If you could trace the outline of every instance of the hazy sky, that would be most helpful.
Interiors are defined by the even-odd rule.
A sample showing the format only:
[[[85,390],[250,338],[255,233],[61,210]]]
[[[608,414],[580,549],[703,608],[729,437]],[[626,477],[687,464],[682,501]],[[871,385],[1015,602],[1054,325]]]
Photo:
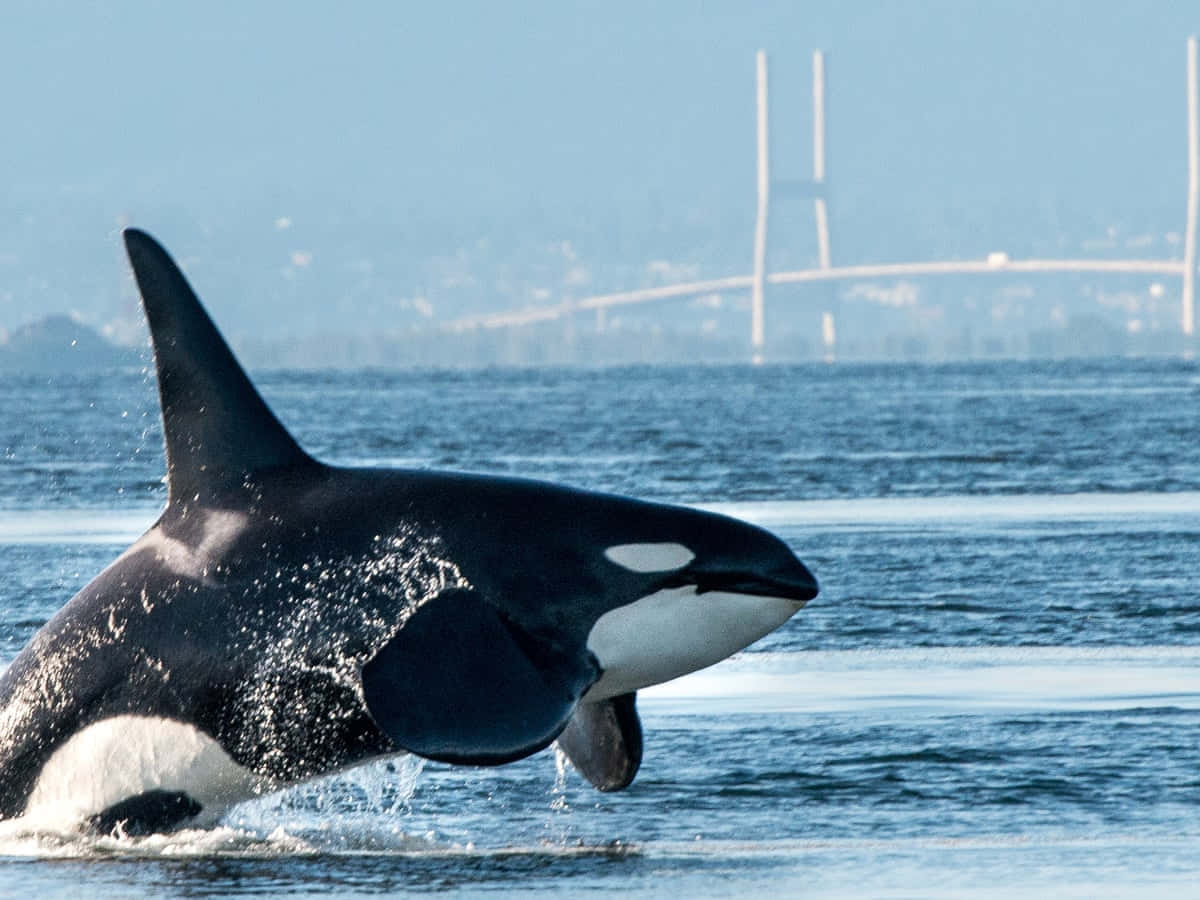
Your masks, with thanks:
[[[0,229],[0,288],[10,308],[25,294],[3,283],[13,258],[45,244],[112,252],[118,215],[178,241],[194,230],[252,236],[267,213],[324,219],[351,234],[381,221],[402,222],[438,247],[475,234],[546,232],[578,220],[633,232],[693,221],[742,231],[753,216],[753,53],[763,47],[771,53],[773,148],[776,177],[807,177],[811,167],[809,69],[813,48],[829,51],[830,153],[843,255],[886,258],[888,227],[902,238],[914,220],[961,217],[967,230],[986,231],[991,220],[1033,219],[1029,228],[1053,236],[1056,220],[1086,214],[1140,228],[1182,228],[1184,164],[1184,40],[1200,28],[1200,4],[1189,2],[656,2],[537,3],[53,2],[6,0],[0,38],[0,82],[6,121],[0,146],[0,201],[21,224]],[[979,239],[1001,245],[1012,236],[1002,232]]]

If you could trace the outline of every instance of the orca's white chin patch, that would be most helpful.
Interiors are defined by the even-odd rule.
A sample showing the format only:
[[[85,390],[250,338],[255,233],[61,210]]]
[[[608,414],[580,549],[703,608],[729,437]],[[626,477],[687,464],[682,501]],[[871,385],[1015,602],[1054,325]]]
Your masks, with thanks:
[[[789,599],[713,591],[698,595],[695,585],[663,590],[601,615],[589,633],[587,646],[603,668],[602,678],[588,691],[584,701],[597,701],[661,683],[714,664],[748,646],[787,621],[803,604]]]
[[[234,762],[216,741],[189,724],[156,717],[123,714],[87,726],[60,746],[45,763],[27,802],[24,816],[32,821],[65,826],[78,824],[118,803],[150,791],[176,791],[187,795],[202,807],[193,824],[211,826],[230,805],[252,796],[263,786],[251,772]]]

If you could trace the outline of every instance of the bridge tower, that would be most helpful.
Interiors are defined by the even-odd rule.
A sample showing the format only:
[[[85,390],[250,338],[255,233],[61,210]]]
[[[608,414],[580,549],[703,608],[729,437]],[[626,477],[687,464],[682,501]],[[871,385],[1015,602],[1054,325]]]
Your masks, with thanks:
[[[754,238],[754,254],[751,287],[751,341],[754,364],[762,364],[765,341],[765,289],[767,281],[766,260],[771,178],[769,154],[769,114],[767,57],[765,51],[759,50],[756,55],[756,171],[757,201]],[[813,172],[811,184],[819,269],[828,270],[832,268],[827,195],[826,115],[826,63],[824,51],[815,50],[812,60],[813,130]],[[825,310],[822,319],[822,332],[826,358],[831,358],[834,344],[834,324],[832,311]]]

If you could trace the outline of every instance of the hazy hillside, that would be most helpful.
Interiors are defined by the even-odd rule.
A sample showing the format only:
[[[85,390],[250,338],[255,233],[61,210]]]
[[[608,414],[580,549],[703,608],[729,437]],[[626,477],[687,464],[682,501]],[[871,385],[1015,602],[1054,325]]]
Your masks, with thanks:
[[[0,332],[0,372],[38,374],[91,372],[140,365],[143,359],[134,349],[114,345],[92,329],[68,316],[54,315],[24,326],[11,333]]]

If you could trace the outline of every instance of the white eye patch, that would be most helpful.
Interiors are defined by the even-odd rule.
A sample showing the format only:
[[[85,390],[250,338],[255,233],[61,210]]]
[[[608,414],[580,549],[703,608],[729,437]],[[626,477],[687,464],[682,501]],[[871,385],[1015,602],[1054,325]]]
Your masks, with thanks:
[[[634,543],[618,545],[607,548],[604,552],[605,558],[633,572],[645,573],[671,571],[682,568],[695,559],[695,553],[685,545],[671,542],[661,543]]]

